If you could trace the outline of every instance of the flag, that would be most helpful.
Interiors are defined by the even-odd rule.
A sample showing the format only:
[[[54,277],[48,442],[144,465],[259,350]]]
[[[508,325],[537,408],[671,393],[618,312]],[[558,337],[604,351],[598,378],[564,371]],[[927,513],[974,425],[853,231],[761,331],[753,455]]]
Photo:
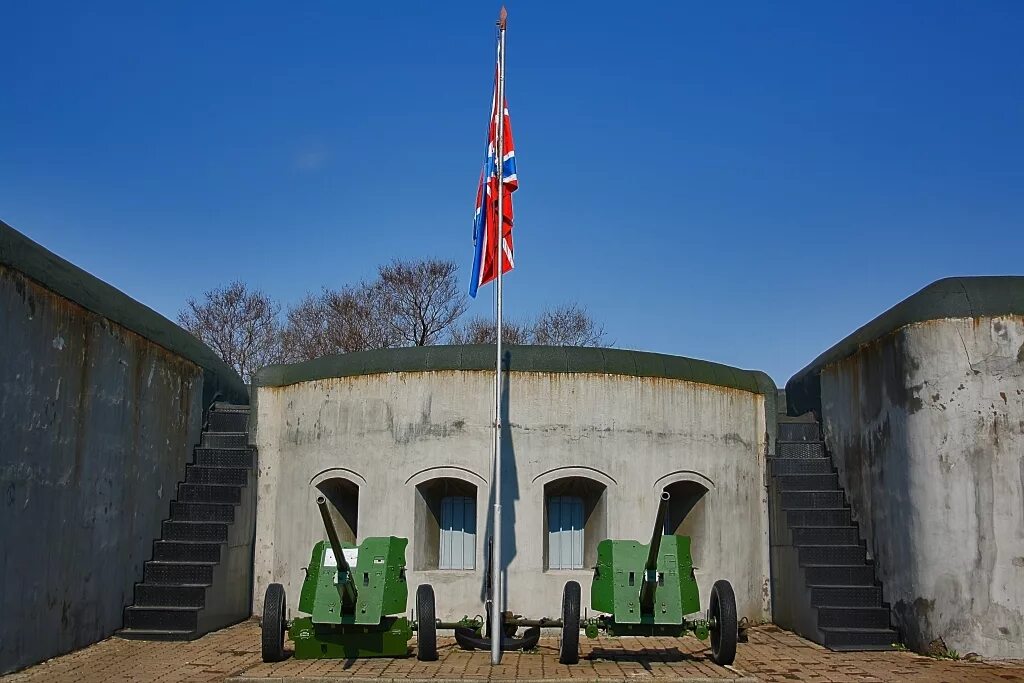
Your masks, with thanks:
[[[498,237],[498,226],[501,225],[503,254],[502,259],[502,274],[510,271],[514,266],[512,236],[513,212],[511,195],[518,187],[514,147],[507,101],[504,101],[502,120],[502,176],[501,181],[504,185],[503,204],[500,221],[498,207],[498,181],[495,157],[497,139],[496,130],[497,82],[496,78],[488,136],[487,151],[478,186],[474,219],[474,260],[469,293],[475,298],[478,288],[497,278],[497,255],[495,247]]]

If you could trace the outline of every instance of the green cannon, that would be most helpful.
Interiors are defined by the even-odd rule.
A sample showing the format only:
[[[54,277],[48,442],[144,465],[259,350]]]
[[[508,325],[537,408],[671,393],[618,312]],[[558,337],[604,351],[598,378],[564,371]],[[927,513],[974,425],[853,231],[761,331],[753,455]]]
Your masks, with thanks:
[[[670,500],[668,492],[663,492],[650,542],[646,545],[633,540],[602,540],[597,547],[597,561],[591,586],[591,606],[594,611],[605,614],[580,622],[580,585],[572,580],[563,589],[562,632],[559,653],[561,663],[576,663],[578,659],[579,630],[582,625],[587,636],[593,638],[603,632],[611,636],[663,636],[680,637],[692,632],[700,640],[711,638],[712,659],[721,666],[734,662],[738,634],[735,598],[731,584],[723,579],[713,584],[707,613],[701,616],[699,595],[691,558],[689,537],[663,534]]]
[[[317,502],[327,534],[327,541],[319,541],[314,545],[299,598],[299,611],[308,614],[287,622],[285,590],[281,584],[269,584],[265,596],[262,626],[262,657],[265,662],[279,661],[285,658],[284,643],[286,632],[294,644],[294,656],[298,659],[385,657],[407,656],[414,630],[417,636],[417,658],[424,661],[437,660],[436,628],[453,628],[435,619],[434,591],[428,583],[417,586],[415,621],[400,615],[406,611],[408,595],[405,554],[408,540],[394,536],[365,538],[358,546],[340,541],[324,496],[318,496]]]

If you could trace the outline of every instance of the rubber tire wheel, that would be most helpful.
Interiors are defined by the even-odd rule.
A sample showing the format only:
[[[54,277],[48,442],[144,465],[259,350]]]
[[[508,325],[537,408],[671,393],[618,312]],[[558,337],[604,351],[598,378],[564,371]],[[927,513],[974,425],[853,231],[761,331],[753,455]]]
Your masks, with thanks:
[[[431,584],[420,584],[416,592],[417,642],[417,660],[422,661],[434,661],[438,659],[437,648],[435,597]]]
[[[718,664],[724,666],[732,664],[735,659],[738,635],[737,612],[734,592],[730,583],[726,580],[717,580],[713,586],[710,598],[709,613],[716,621],[716,627],[710,629],[710,637],[713,661]]]
[[[563,664],[577,664],[579,659],[580,615],[581,591],[579,583],[575,581],[570,581],[565,584],[563,591],[562,610],[562,628],[559,646],[559,662]]]
[[[268,586],[265,595],[261,628],[262,661],[267,662],[277,662],[285,659],[284,644],[286,626],[285,619],[286,598],[284,589],[281,584],[273,583]]]

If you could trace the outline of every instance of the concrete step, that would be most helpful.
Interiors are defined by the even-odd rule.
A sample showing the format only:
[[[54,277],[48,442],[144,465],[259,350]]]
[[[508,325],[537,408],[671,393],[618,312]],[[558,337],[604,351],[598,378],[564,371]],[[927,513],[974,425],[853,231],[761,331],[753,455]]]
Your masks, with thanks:
[[[209,412],[208,432],[246,432],[248,425],[248,410],[244,411],[226,411],[220,410]]]
[[[202,502],[236,504],[241,503],[241,492],[243,487],[236,485],[196,484],[183,482],[178,484],[177,500],[185,502]]]
[[[850,508],[839,508],[797,509],[786,510],[786,519],[790,527],[837,527],[850,526],[852,522],[852,516]]]
[[[812,585],[854,585],[858,586],[865,585],[871,585],[875,582],[874,566],[869,564],[855,565],[805,565],[804,570],[808,583]]]
[[[217,563],[209,562],[187,562],[159,561],[151,560],[144,563],[144,583],[149,584],[174,585],[213,585],[213,570]]]
[[[770,471],[773,475],[818,474],[832,474],[834,470],[831,459],[824,457],[775,457],[768,460]]]
[[[843,490],[830,490],[828,491],[781,491],[782,508],[786,510],[803,509],[832,509],[846,507],[845,496]]]
[[[124,610],[125,628],[134,629],[189,631],[197,629],[199,608],[193,607],[156,607],[130,606]]]
[[[227,402],[215,402],[212,407],[212,411],[229,412],[242,412],[247,413],[251,410],[249,404],[235,404]]]
[[[839,490],[838,475],[832,472],[832,474],[780,475],[774,477],[780,491],[811,491],[818,492]]]
[[[852,526],[835,527],[821,526],[813,526],[803,527],[791,526],[790,530],[794,546],[845,545],[855,545],[859,543],[859,534],[857,529]]]
[[[176,606],[201,608],[205,606],[206,585],[179,585],[139,583],[135,585],[133,604],[137,606],[154,607],[161,607]]]
[[[804,546],[797,549],[799,560],[801,566],[828,564],[833,565],[843,565],[862,566],[866,564],[866,550],[864,545],[853,545],[843,546],[830,545],[826,546]]]
[[[202,432],[201,441],[201,447],[239,449],[248,448],[248,434],[245,432],[208,432]]]
[[[205,522],[165,520],[162,524],[162,538],[167,540],[211,542],[226,542],[228,537],[228,524],[221,522]]]
[[[244,468],[251,468],[253,464],[253,452],[249,449],[197,447],[194,452],[195,465],[211,467]]]
[[[824,636],[824,645],[833,651],[883,651],[893,649],[893,644],[898,641],[898,635],[892,628],[819,628]]]
[[[220,562],[221,543],[156,540],[154,546],[153,559],[157,561],[172,562],[203,562],[216,563]]]
[[[823,442],[794,441],[778,441],[776,444],[775,456],[781,458],[818,458],[827,457]]]
[[[828,607],[817,607],[819,628],[852,628],[875,629],[890,629],[890,611],[882,607]]]
[[[235,505],[229,504],[211,503],[185,502],[171,501],[171,521],[213,521],[229,523],[233,523],[235,518]]]
[[[185,482],[192,484],[204,484],[227,485],[244,486],[248,484],[249,467],[222,467],[187,464]]]
[[[809,585],[811,592],[811,604],[817,607],[882,607],[882,594],[880,586],[870,585],[857,586]]]
[[[816,422],[789,422],[780,420],[777,424],[777,440],[782,441],[819,441],[821,437],[820,425]]]

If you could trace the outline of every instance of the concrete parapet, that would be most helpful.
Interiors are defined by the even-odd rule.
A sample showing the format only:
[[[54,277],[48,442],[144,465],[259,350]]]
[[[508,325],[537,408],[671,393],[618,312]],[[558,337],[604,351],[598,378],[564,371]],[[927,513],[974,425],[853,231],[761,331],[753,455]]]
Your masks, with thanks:
[[[821,415],[825,437],[885,589],[884,599],[892,604],[895,621],[908,645],[918,650],[940,636],[951,649],[994,657],[1024,657],[1024,278],[1020,277],[950,278],[930,285],[843,340],[788,382],[787,393],[792,414],[811,409]]]

